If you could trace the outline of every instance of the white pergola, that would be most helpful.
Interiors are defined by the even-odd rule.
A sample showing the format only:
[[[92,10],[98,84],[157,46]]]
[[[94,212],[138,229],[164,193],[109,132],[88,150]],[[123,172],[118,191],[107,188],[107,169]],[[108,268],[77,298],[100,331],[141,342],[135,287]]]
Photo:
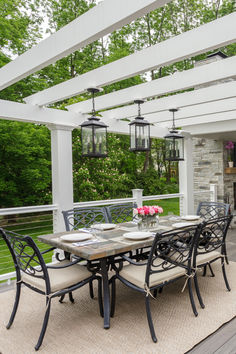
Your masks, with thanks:
[[[55,220],[54,231],[65,230],[61,211],[73,208],[72,143],[72,130],[77,128],[86,118],[91,109],[91,99],[68,106],[67,111],[48,108],[45,106],[85,92],[88,87],[97,86],[101,87],[196,55],[228,45],[236,41],[236,12],[221,18],[113,62],[27,97],[24,104],[4,100],[0,100],[0,115],[2,119],[30,122],[46,125],[51,131],[52,167],[53,202],[59,206]],[[183,213],[193,213],[193,176],[192,153],[192,136],[205,136],[221,138],[236,138],[236,56],[198,67],[145,83],[97,97],[96,108],[102,110],[103,120],[109,126],[108,131],[128,135],[129,127],[124,118],[132,119],[137,113],[137,107],[131,103],[138,98],[153,98],[142,105],[142,112],[153,125],[151,129],[151,136],[161,138],[167,133],[171,123],[171,116],[168,111],[172,107],[182,108],[176,114],[177,124],[184,128],[185,140],[185,161],[180,162],[180,193],[183,193]],[[0,90],[11,85],[44,67],[125,25],[145,14],[171,1],[169,0],[105,0],[93,8],[0,69]],[[176,92],[202,85],[209,85],[222,79],[220,84],[182,93]],[[158,99],[156,98],[169,93],[177,94]]]

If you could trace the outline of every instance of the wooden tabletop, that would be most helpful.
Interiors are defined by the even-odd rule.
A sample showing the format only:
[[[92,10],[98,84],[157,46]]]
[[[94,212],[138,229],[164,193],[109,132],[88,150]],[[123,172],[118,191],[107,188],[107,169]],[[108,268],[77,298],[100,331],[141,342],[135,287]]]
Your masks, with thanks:
[[[111,256],[148,246],[151,246],[154,238],[153,236],[147,239],[139,241],[130,240],[123,237],[123,234],[129,232],[138,231],[137,225],[131,222],[127,223],[117,224],[115,228],[111,230],[103,231],[97,233],[92,237],[97,240],[97,242],[83,246],[77,246],[72,242],[66,242],[59,238],[60,236],[68,234],[68,235],[80,232],[79,230],[76,230],[68,232],[64,232],[38,236],[38,240],[42,242],[58,248],[88,260],[93,260]],[[160,221],[156,228],[149,230],[154,233],[167,231],[173,229],[173,224],[179,222],[183,222],[185,221],[174,217],[165,216],[160,218]],[[199,223],[199,220],[194,222],[192,223]]]

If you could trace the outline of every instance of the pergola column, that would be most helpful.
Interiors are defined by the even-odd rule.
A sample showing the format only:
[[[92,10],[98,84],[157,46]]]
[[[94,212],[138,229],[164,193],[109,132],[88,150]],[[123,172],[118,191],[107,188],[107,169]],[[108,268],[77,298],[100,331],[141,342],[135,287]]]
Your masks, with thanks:
[[[73,209],[73,172],[72,163],[73,165],[72,156],[72,132],[73,128],[67,126],[53,125],[48,125],[48,127],[51,131],[51,147],[52,169],[52,186],[53,204],[58,204],[58,210],[55,211],[53,217],[53,232],[60,232],[65,231],[65,225],[62,213],[63,210]]]
[[[183,197],[181,201],[180,214],[183,215],[194,214],[194,181],[193,174],[194,176],[193,167],[193,155],[192,153],[193,149],[192,138],[190,134],[183,132],[182,131],[182,135],[184,135],[184,161],[179,161],[179,192],[183,194]]]

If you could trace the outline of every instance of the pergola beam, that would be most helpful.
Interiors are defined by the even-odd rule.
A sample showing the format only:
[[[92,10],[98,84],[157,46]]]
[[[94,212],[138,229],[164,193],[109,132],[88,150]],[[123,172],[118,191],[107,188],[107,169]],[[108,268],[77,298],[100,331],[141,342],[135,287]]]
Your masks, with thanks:
[[[209,64],[173,74],[165,77],[127,88],[104,95],[96,98],[96,109],[99,110],[106,109],[132,102],[136,98],[148,98],[195,87],[202,84],[209,84],[216,81],[223,80],[236,76],[236,56],[234,56],[226,59]],[[80,112],[85,113],[90,112],[92,104],[91,100],[87,100],[67,107],[69,111]],[[114,114],[113,118],[123,118],[128,117],[124,113],[126,108],[123,108],[120,115]],[[108,112],[104,112],[104,115],[112,117],[113,112],[120,112],[115,110]],[[142,112],[145,112],[145,107],[152,104],[148,102],[143,105]],[[134,111],[135,107],[127,107],[127,112]]]
[[[142,106],[142,115],[147,115],[147,119],[151,113],[166,111],[174,107],[182,108],[195,106],[191,108],[194,110],[196,105],[211,102],[215,102],[226,99],[236,97],[236,81],[230,81],[230,82],[214,85],[200,89],[196,89],[192,91],[169,96],[145,102]],[[137,114],[137,105],[133,104],[134,105],[128,105],[123,107],[117,108],[102,112],[102,116],[109,119],[114,118],[116,119],[131,118],[135,117]],[[170,87],[172,85],[170,79]],[[187,72],[191,75],[190,71]]]
[[[32,48],[5,66],[0,71],[0,88],[1,90],[37,71],[87,45],[115,30],[129,23],[139,17],[169,2],[170,0],[118,0],[105,0],[61,29]]]
[[[55,124],[69,126],[73,127],[77,125],[78,115],[72,112],[62,111],[64,110],[53,109],[35,106],[35,105],[26,104],[4,100],[0,100],[0,115],[1,119],[14,120],[22,122],[26,122],[40,124]]]
[[[179,35],[116,61],[103,66],[65,82],[27,97],[25,101],[32,104],[45,105],[77,95],[85,91],[88,87],[95,86],[104,86],[148,71],[164,65],[169,65],[173,63],[198,54],[233,43],[236,39],[236,12]],[[71,110],[80,110],[80,104],[71,106]],[[114,102],[112,106],[116,106]]]

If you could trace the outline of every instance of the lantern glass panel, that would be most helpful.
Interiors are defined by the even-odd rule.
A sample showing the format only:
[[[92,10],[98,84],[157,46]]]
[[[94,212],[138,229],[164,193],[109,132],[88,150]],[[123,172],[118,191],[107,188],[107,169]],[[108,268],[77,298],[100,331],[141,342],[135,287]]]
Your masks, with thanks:
[[[137,124],[136,127],[136,133],[137,131],[136,138],[136,148],[141,150],[144,149],[148,149],[149,145],[149,125]]]
[[[94,129],[94,152],[99,155],[103,155],[107,154],[107,140],[106,131],[106,127],[99,127],[95,126]]]
[[[183,137],[175,138],[177,137],[170,137],[166,138],[166,156],[167,160],[171,160],[176,161],[185,159],[184,158],[184,141]]]
[[[130,125],[130,147],[133,151],[136,147],[135,144],[135,139],[136,133],[135,135],[136,129],[134,124],[132,125]]]
[[[89,126],[91,127],[87,126],[89,127],[83,127],[82,130],[82,154],[84,155],[88,155],[93,153],[93,127]]]

